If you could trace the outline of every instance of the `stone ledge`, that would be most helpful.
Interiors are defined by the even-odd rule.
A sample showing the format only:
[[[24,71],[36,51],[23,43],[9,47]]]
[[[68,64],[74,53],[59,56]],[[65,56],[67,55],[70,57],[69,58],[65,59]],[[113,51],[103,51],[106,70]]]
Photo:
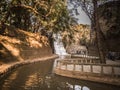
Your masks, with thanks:
[[[100,76],[84,75],[79,73],[77,73],[70,71],[63,70],[57,69],[55,69],[54,72],[56,74],[62,76],[73,78],[84,80],[91,81],[95,82],[108,84],[120,86],[120,78],[113,78],[105,76],[100,77]]]
[[[10,63],[1,65],[0,68],[0,80],[6,76],[15,69],[23,65],[34,63],[35,63],[39,62],[53,59],[58,58],[58,55],[54,55],[45,57],[41,58],[38,58],[30,60],[28,60],[17,62]]]

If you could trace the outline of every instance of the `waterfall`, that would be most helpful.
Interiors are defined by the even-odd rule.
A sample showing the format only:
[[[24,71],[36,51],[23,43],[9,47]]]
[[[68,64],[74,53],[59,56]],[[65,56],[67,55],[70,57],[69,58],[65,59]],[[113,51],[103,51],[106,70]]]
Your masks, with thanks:
[[[55,54],[58,54],[60,56],[64,55],[68,55],[64,47],[61,36],[58,32],[58,34],[54,34],[53,36],[55,40],[54,39],[54,44]]]

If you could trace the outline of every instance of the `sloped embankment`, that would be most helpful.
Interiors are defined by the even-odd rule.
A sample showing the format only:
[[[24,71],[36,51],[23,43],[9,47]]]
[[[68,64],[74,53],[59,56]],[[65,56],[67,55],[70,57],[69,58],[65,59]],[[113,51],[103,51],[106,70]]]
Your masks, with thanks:
[[[14,28],[15,27],[6,26],[6,29],[5,29],[3,34],[1,35],[0,36],[0,61],[1,65],[3,63],[17,61],[23,61],[25,60],[38,58],[52,55],[52,51],[49,45],[47,37],[41,35],[37,33],[38,34],[35,34],[28,32],[18,29]]]

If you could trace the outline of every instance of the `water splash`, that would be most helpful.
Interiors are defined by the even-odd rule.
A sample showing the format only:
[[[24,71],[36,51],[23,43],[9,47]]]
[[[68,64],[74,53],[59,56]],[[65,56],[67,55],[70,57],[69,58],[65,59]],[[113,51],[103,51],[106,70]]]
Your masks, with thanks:
[[[54,34],[53,36],[55,40],[54,43],[55,54],[58,54],[59,56],[68,55],[65,48],[64,47],[61,36],[58,32],[58,34]]]

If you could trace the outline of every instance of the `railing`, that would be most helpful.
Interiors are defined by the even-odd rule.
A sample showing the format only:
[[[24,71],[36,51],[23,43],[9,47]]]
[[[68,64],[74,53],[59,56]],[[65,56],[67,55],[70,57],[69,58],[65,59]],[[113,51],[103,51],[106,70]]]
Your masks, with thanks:
[[[81,55],[73,54],[70,56],[73,58],[86,58],[95,59],[99,59],[99,57],[95,56],[90,56],[85,54],[83,55],[79,54]]]
[[[87,63],[81,63],[82,61],[81,59],[78,63],[78,60],[75,60],[75,62],[72,60],[73,61],[69,60],[64,60],[62,61],[58,60],[56,65],[56,69],[62,70],[73,71],[74,72],[78,72],[82,74],[91,75],[95,75],[99,76],[97,75],[101,76],[106,75],[116,77],[120,76],[120,65],[114,65],[102,64],[96,63],[98,64],[94,63],[89,63],[88,65],[88,61],[90,60],[84,61]]]
[[[79,64],[84,63],[100,63],[100,62],[99,58],[78,58],[72,59],[68,58],[66,59],[57,59],[57,61],[62,62],[75,63],[81,63]]]

